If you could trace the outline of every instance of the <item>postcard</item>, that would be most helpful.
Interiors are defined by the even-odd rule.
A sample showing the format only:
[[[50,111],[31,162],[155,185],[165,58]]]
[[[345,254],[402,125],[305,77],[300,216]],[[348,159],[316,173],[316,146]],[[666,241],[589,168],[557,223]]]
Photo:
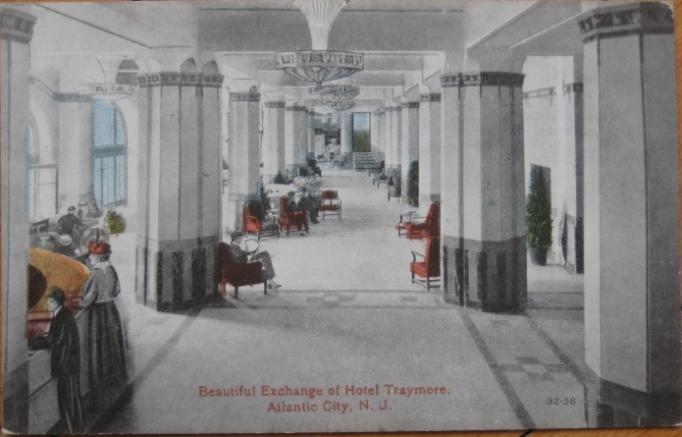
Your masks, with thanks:
[[[0,186],[4,430],[21,434],[123,433],[128,434],[501,430],[671,426],[680,423],[680,214],[673,6],[660,2],[519,0],[198,0],[180,1],[1,3],[0,8]]]

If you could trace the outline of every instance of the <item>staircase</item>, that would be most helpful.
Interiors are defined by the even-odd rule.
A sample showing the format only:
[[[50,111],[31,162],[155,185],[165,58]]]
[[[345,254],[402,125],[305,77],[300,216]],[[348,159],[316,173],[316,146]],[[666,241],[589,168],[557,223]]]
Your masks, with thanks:
[[[376,169],[380,167],[381,158],[379,152],[353,152],[353,169],[357,171],[364,171],[369,170]]]

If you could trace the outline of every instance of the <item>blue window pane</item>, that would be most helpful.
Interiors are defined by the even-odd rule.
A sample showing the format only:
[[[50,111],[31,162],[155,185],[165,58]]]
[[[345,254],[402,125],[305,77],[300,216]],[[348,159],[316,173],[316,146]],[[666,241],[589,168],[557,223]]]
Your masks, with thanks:
[[[103,159],[103,176],[102,180],[103,188],[103,206],[109,206],[115,202],[114,195],[115,177],[114,168],[114,157],[108,157]]]
[[[353,131],[365,131],[369,130],[369,113],[353,113]]]
[[[123,116],[114,105],[101,100],[95,100],[93,104],[93,119],[94,139],[92,159],[95,197],[101,207],[106,208],[111,208],[126,201],[126,140]]]
[[[120,113],[117,113],[116,116],[115,128],[116,130],[116,145],[124,145],[126,144],[126,140],[125,131],[123,127],[123,121]]]
[[[94,141],[95,148],[105,147],[109,147],[113,146],[115,141],[114,136],[114,121],[115,109],[110,103],[95,99],[93,103]]]
[[[101,185],[102,177],[102,158],[95,158],[94,163],[94,192],[96,201],[98,205],[102,206],[102,183]]]
[[[118,155],[116,158],[116,201],[121,201],[125,199],[125,190],[126,160],[126,155]]]

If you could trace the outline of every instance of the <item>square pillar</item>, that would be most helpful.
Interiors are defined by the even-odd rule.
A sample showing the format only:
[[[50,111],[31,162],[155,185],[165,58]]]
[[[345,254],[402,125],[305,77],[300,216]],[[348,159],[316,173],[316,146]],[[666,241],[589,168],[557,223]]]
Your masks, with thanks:
[[[403,202],[408,203],[409,186],[409,172],[412,162],[419,160],[419,101],[406,102],[401,105],[401,149],[400,153],[401,159],[402,186],[403,188],[401,193]]]
[[[602,379],[623,388],[657,397],[670,396],[680,401],[680,314],[678,249],[679,241],[679,205],[675,62],[672,11],[664,3],[633,3],[623,5],[598,8],[585,13],[578,21],[584,42],[584,49],[585,263],[585,320],[586,364]],[[679,407],[669,419],[671,424],[679,422]]]
[[[220,89],[223,76],[216,74],[162,72],[139,76],[139,180],[140,218],[136,256],[136,301],[163,311],[175,311],[199,304],[216,293],[215,270],[215,251],[220,233],[221,168],[220,131]]]
[[[372,145],[372,151],[379,152],[383,159],[385,147],[384,145],[385,141],[384,139],[385,123],[385,113],[383,109],[379,109],[373,113],[373,121],[371,127],[371,131],[373,136]]]
[[[284,152],[286,170],[293,176],[297,176],[298,168],[306,164],[307,146],[307,135],[305,131],[305,122],[304,118],[306,110],[305,106],[294,104],[285,107],[285,154]]]
[[[427,204],[441,199],[441,182],[440,178],[441,172],[441,93],[421,94],[419,109],[419,154],[419,202]]]
[[[443,171],[441,225],[443,252],[443,290],[446,301],[494,312],[522,312],[527,301],[523,127],[523,75],[518,73],[498,72],[477,72],[441,76],[443,99],[443,166],[449,171]]]
[[[352,154],[352,141],[353,129],[352,125],[353,123],[352,119],[353,117],[352,112],[344,111],[340,116],[341,140],[341,144],[340,152],[343,157],[347,157]]]
[[[285,101],[269,101],[264,104],[263,133],[263,174],[264,182],[272,182],[278,172],[284,172],[285,166],[284,156],[285,150]]]
[[[0,183],[3,188],[0,197],[1,231],[0,236],[2,252],[1,256],[2,290],[2,358],[4,427],[8,432],[24,434],[29,432],[29,403],[28,344],[26,336],[27,302],[27,278],[29,239],[28,168],[25,135],[30,126],[29,100],[30,58],[30,43],[36,18],[18,10],[2,7],[0,13]]]

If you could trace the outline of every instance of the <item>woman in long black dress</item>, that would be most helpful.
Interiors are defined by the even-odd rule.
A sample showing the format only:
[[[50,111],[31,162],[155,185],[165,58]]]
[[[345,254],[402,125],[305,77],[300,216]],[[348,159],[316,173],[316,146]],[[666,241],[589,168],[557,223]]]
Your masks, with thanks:
[[[107,393],[112,389],[120,388],[126,381],[126,366],[125,335],[120,315],[113,299],[121,293],[120,283],[115,269],[109,262],[111,252],[109,244],[105,242],[98,243],[90,242],[88,248],[90,255],[91,275],[83,286],[81,294],[81,303],[84,308],[89,308],[89,371],[90,388],[93,392],[95,402],[107,402]]]

